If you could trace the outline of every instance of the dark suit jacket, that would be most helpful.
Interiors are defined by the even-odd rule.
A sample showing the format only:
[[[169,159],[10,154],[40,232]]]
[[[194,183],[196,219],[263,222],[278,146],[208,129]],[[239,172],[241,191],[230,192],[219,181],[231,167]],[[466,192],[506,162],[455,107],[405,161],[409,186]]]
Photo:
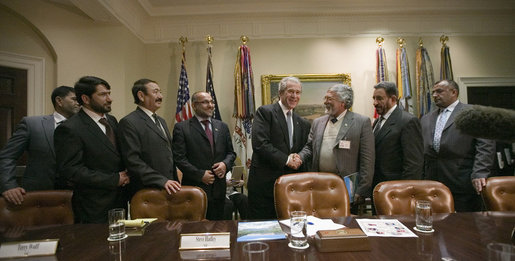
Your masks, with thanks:
[[[334,145],[333,150],[336,156],[336,164],[339,176],[344,177],[359,171],[356,193],[365,197],[370,196],[372,181],[374,173],[373,165],[374,161],[374,139],[369,118],[350,111],[347,111],[344,117]],[[308,142],[299,154],[303,160],[312,157],[312,164],[311,169],[315,172],[319,170],[320,154],[325,128],[329,119],[329,115],[325,115],[314,120],[309,136]],[[340,148],[339,144],[341,140],[350,141],[350,149]]]
[[[126,207],[126,201],[122,189],[118,186],[119,178],[119,172],[124,170],[124,168],[120,154],[95,122],[81,109],[78,113],[56,128],[54,138],[58,167],[58,172],[62,175],[73,185],[74,191],[73,199],[75,216],[82,223],[107,223],[107,210],[119,207]],[[107,119],[116,134],[117,132],[117,120],[112,116],[107,114]]]
[[[232,145],[231,136],[227,125],[221,121],[214,119],[211,120],[214,145],[215,149],[214,156],[211,150],[211,146],[203,128],[196,116],[188,120],[177,123],[174,125],[172,147],[173,155],[178,168],[183,172],[182,184],[201,187],[207,194],[209,200],[224,200],[225,196],[226,182],[225,178],[219,178],[215,176],[215,180],[213,184],[207,185],[202,182],[202,178],[206,170],[211,170],[213,164],[219,162],[224,162],[227,168],[227,172],[231,170],[236,156]]]
[[[133,193],[144,187],[152,187],[163,188],[165,183],[169,180],[176,180],[176,172],[171,147],[171,137],[168,128],[164,119],[158,116],[158,119],[165,131],[166,135],[159,129],[151,118],[142,110],[138,108],[119,121],[119,138],[121,147],[122,157],[132,180],[129,185]]]
[[[0,152],[0,192],[19,187],[23,187],[26,191],[43,190],[50,190],[54,189],[56,180],[56,175],[55,154],[53,140],[53,136],[55,125],[55,121],[52,114],[43,116],[38,116],[24,117],[18,125],[16,130],[4,148]],[[22,179],[22,184],[17,184],[16,179],[16,164],[18,160],[26,150],[28,153],[28,160],[24,175]]]
[[[293,124],[293,146],[290,150],[288,130],[285,116],[278,102],[273,104],[267,105],[259,107],[255,115],[252,128],[252,143],[253,153],[248,182],[249,193],[257,193],[269,199],[273,205],[273,187],[276,179],[281,175],[295,172],[306,171],[306,168],[301,168],[297,171],[289,168],[285,165],[287,161],[289,154],[299,152],[306,142],[309,134],[310,123],[294,112],[292,116]]]
[[[471,180],[477,178],[485,178],[489,175],[493,162],[495,149],[493,140],[480,139],[461,133],[456,127],[454,123],[455,116],[470,105],[459,102],[448,119],[441,136],[440,149],[438,153],[433,149],[433,143],[434,131],[439,110],[437,109],[422,117],[421,122],[423,132],[424,146],[424,178],[439,181],[448,186],[453,193],[464,194],[471,194],[475,193]]]
[[[388,118],[375,137],[375,169],[373,186],[377,185],[379,182],[393,180],[416,180],[421,179],[423,170],[423,141],[421,127],[419,119],[411,114],[397,107]],[[373,130],[378,122],[377,118],[372,128]]]

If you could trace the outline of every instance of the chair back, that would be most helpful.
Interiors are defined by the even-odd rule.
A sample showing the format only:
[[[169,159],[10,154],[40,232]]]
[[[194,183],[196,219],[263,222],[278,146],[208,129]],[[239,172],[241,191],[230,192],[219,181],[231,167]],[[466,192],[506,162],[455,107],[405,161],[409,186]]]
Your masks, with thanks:
[[[132,219],[141,218],[156,218],[169,221],[177,220],[200,221],[205,219],[207,208],[207,198],[206,194],[201,188],[193,186],[182,186],[180,191],[174,194],[170,195],[163,189],[156,189],[148,188],[140,190],[132,197],[130,211]]]
[[[482,193],[483,198],[485,202],[487,209],[491,211],[515,211],[515,176],[505,176],[501,177],[492,177],[487,179],[486,187],[484,189]]]
[[[312,215],[321,218],[327,218],[350,215],[350,206],[348,194],[343,179],[335,174],[318,172],[306,172],[283,175],[276,180],[274,188],[274,200],[276,212],[279,219],[286,219],[290,217],[290,211],[304,210],[307,215]]]
[[[27,192],[21,205],[15,205],[9,202],[4,198],[0,196],[0,227],[29,226],[40,226],[66,224],[74,224],[74,218],[72,206],[72,196],[73,192],[69,190],[49,190],[47,191],[37,191]]]
[[[451,213],[455,211],[453,197],[449,188],[440,182],[429,180],[396,180],[394,181],[388,181],[377,184],[373,191],[373,200],[377,214],[380,215],[406,215],[415,214],[415,204],[417,200],[427,200],[432,202],[432,207],[433,213]]]

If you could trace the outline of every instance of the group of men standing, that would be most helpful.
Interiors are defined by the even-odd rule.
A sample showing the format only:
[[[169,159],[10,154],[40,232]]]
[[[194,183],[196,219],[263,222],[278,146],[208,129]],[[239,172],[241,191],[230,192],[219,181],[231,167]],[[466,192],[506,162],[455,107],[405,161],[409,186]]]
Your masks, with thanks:
[[[226,185],[225,174],[231,170],[235,157],[228,125],[213,118],[214,104],[209,92],[195,92],[192,98],[195,117],[175,124],[172,136],[165,121],[155,113],[162,105],[163,96],[157,82],[147,79],[140,79],[133,84],[132,93],[137,109],[118,121],[110,114],[112,101],[110,86],[105,80],[92,76],[86,76],[79,79],[74,88],[64,86],[56,88],[52,94],[55,111],[51,116],[24,117],[8,143],[0,153],[0,177],[2,194],[10,203],[21,204],[25,191],[64,188],[74,189],[73,205],[77,223],[106,223],[108,209],[126,206],[127,200],[140,189],[147,187],[161,188],[172,194],[180,190],[182,185],[198,186],[204,190],[208,197],[207,219],[223,219]],[[302,91],[301,81],[294,77],[286,77],[279,82],[279,102],[262,106],[256,112],[252,129],[252,141],[253,153],[248,182],[248,195],[251,219],[276,219],[273,194],[274,181],[281,175],[303,171],[318,171],[335,173],[342,177],[356,173],[357,177],[353,208],[363,203],[365,198],[370,196],[373,187],[381,181],[408,179],[436,179],[448,186],[454,195],[456,211],[476,211],[482,209],[479,194],[493,162],[494,142],[475,138],[459,132],[453,124],[454,116],[467,106],[458,101],[458,85],[451,80],[439,81],[433,88],[433,96],[437,109],[419,119],[397,106],[398,94],[395,84],[383,81],[374,86],[373,103],[379,116],[372,125],[369,118],[351,111],[354,95],[351,87],[340,83],[328,89],[324,98],[325,115],[314,120],[312,125],[293,111],[299,102]],[[16,161],[26,149],[29,153],[29,160],[22,184],[17,184],[14,173]],[[178,169],[183,175],[179,181]]]

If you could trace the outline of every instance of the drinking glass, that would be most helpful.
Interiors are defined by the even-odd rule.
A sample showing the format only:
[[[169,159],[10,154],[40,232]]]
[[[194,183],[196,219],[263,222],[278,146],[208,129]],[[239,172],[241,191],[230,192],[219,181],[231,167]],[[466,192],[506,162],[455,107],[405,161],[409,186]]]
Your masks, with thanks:
[[[305,248],[309,246],[307,240],[307,217],[305,211],[293,211],[290,215],[290,227],[291,233],[289,246],[295,248]]]
[[[432,210],[431,201],[423,200],[417,200],[416,203],[416,225],[415,230],[419,231],[420,232],[432,232],[434,231],[432,227],[433,220],[432,215]]]
[[[502,243],[492,242],[494,243],[490,243],[487,245],[488,255],[488,260],[491,261],[511,261],[515,260],[515,246],[513,245]]]
[[[109,230],[109,234],[108,241],[116,241],[121,240],[127,237],[127,235],[125,231],[125,224],[123,221],[125,218],[125,209],[121,208],[115,208],[117,209],[112,209],[108,211]]]
[[[243,251],[243,260],[248,261],[268,261],[269,259],[269,247],[267,243],[261,242],[250,242],[245,244],[244,244],[242,249]]]

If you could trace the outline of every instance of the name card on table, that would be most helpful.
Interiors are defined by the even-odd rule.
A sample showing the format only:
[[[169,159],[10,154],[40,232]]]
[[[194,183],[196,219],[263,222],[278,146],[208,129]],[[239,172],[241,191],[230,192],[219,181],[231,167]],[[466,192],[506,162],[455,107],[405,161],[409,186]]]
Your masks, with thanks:
[[[2,243],[0,246],[0,258],[22,257],[35,256],[55,255],[57,248],[59,239],[48,239],[44,240],[30,241],[16,242],[12,242]]]
[[[181,234],[180,246],[179,250],[194,250],[217,249],[221,249],[230,248],[230,232],[223,232],[221,233],[199,233]]]

